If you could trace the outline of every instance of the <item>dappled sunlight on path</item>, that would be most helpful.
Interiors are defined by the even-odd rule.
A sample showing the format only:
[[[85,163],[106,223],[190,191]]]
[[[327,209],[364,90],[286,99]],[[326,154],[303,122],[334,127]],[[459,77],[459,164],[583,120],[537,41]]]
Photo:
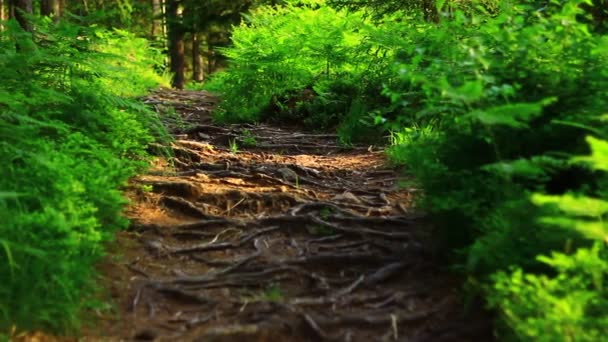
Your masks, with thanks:
[[[133,221],[130,231],[120,234],[113,249],[114,256],[101,266],[118,312],[102,314],[101,331],[93,330],[86,339],[188,341],[392,341],[396,340],[445,341],[487,340],[487,327],[482,320],[466,317],[457,295],[461,283],[436,263],[430,226],[421,214],[412,209],[411,203],[417,190],[400,187],[400,173],[386,165],[383,152],[367,145],[346,149],[339,145],[335,135],[312,134],[262,125],[214,126],[199,111],[192,125],[175,132],[177,139],[172,146],[175,157],[171,164],[160,158],[150,172],[133,180],[128,192],[132,202],[127,212]],[[196,111],[179,101],[180,92],[171,92],[166,97],[159,93],[148,101],[160,106],[167,97],[181,104],[177,112],[191,113]],[[187,92],[184,96],[190,99],[201,96],[200,103],[213,103],[208,94]]]

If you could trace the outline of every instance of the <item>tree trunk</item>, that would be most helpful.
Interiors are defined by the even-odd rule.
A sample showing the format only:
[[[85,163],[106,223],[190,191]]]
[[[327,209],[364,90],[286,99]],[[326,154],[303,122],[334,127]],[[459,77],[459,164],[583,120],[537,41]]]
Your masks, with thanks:
[[[192,34],[192,63],[193,69],[192,80],[195,82],[201,82],[204,80],[203,61],[200,50],[202,41],[201,40],[202,34],[197,32]]]
[[[82,4],[78,7],[79,11],[78,10],[79,15],[84,16],[88,15],[90,13],[89,8],[88,0],[81,0]]]
[[[152,25],[151,36],[153,39],[159,35],[163,33],[162,26],[163,24],[161,18],[162,13],[161,6],[161,0],[152,0],[152,12],[153,16]]]
[[[180,2],[177,0],[167,0],[167,17],[170,63],[170,70],[173,74],[172,85],[174,88],[183,89],[185,80],[184,75],[185,60],[184,53],[184,39],[185,33],[182,27],[181,18]]]
[[[40,3],[40,14],[43,16],[51,16],[52,12],[51,5],[52,0],[41,0]]]
[[[59,16],[60,8],[59,0],[41,0],[41,5],[40,9],[41,15],[46,16],[58,17]]]
[[[6,13],[5,9],[6,5],[6,1],[4,0],[0,0],[0,31],[3,31],[4,29],[2,22],[8,19]]]
[[[161,10],[161,19],[162,17],[161,29],[163,38],[168,36],[168,32],[167,23],[167,14],[166,1],[164,0],[160,0]],[[162,39],[166,42],[168,40],[164,39]]]
[[[23,29],[29,32],[33,30],[32,26],[27,17],[33,13],[32,0],[13,0],[13,9],[12,14],[17,21]]]

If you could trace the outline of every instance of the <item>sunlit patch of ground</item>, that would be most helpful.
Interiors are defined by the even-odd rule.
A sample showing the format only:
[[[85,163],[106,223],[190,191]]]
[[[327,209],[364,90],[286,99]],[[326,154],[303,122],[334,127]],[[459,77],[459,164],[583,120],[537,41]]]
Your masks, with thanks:
[[[176,159],[155,161],[149,173],[133,179],[126,193],[132,202],[125,212],[134,221],[129,231],[120,233],[110,249],[110,255],[100,267],[107,290],[106,301],[114,303],[114,309],[98,313],[98,325],[85,331],[86,341],[121,340],[192,341],[381,341],[404,340],[435,341],[486,341],[490,335],[484,318],[466,316],[457,294],[461,283],[436,261],[433,246],[431,228],[422,215],[411,206],[419,189],[400,186],[408,181],[386,164],[383,153],[369,146],[356,146],[349,150],[339,145],[335,136],[314,134],[262,125],[212,126],[197,110],[181,104],[177,107],[185,117],[196,112],[195,124],[177,132],[179,138],[172,147]],[[168,98],[173,103],[180,103],[180,92],[154,95],[155,102]],[[250,144],[233,147],[244,135]],[[188,91],[182,96],[192,102],[196,94]],[[197,103],[213,103],[200,98]]]

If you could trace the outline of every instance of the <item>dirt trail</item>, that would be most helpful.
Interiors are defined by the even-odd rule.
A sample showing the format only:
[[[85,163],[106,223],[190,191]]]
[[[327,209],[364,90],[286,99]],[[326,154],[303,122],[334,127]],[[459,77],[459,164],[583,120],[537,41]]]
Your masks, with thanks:
[[[210,124],[209,111],[215,100],[206,93],[165,91],[151,95],[147,102],[159,109],[172,107],[191,125],[184,129],[177,120],[166,122],[176,134],[174,168],[161,161],[150,173],[134,179],[130,192],[133,202],[128,213],[134,222],[130,230],[121,234],[115,247],[118,257],[103,266],[111,292],[120,312],[102,321],[99,334],[110,340],[213,341],[485,341],[489,335],[482,320],[466,316],[456,294],[462,285],[434,262],[430,229],[423,216],[412,210],[410,205],[416,190],[399,187],[400,174],[386,165],[383,152],[366,146],[345,150],[337,144],[335,135],[313,134],[263,125],[237,125],[220,127]]]

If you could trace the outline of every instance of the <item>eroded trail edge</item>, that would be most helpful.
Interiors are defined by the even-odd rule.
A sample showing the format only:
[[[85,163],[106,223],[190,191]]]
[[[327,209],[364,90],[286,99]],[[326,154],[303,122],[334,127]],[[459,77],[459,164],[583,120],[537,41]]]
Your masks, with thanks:
[[[209,121],[209,111],[216,100],[207,93],[163,91],[152,95],[145,101],[161,110],[173,107],[188,126],[167,122],[177,139],[172,147],[175,157],[170,163],[160,162],[150,173],[134,179],[129,194],[133,202],[128,213],[133,222],[130,232],[121,233],[116,249],[118,258],[103,269],[120,312],[120,319],[106,321],[103,334],[126,340],[207,341],[410,341],[485,340],[486,330],[465,314],[457,295],[461,285],[434,261],[430,228],[423,216],[412,210],[410,204],[417,190],[401,186],[400,173],[386,165],[383,152],[364,146],[346,149],[339,146],[336,135],[307,133],[263,125],[215,126]]]

